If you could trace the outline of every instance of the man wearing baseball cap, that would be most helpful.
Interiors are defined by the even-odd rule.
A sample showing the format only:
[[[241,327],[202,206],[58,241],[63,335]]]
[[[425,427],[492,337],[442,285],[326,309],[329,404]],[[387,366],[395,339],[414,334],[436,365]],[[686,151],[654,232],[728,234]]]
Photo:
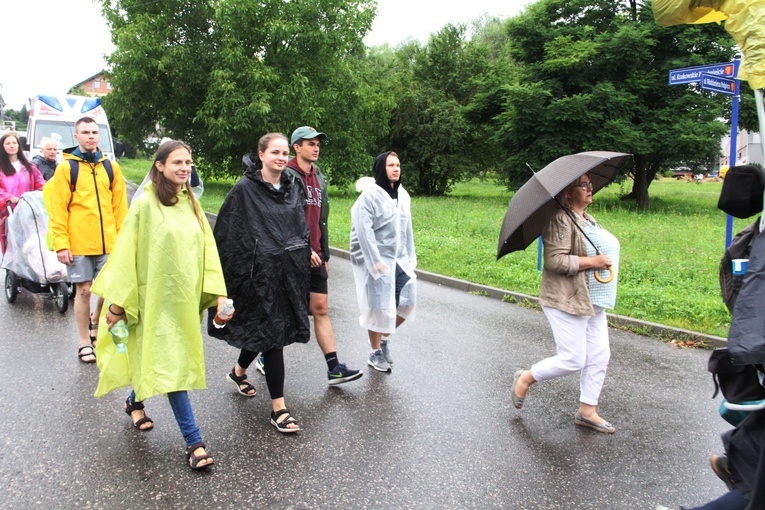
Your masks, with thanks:
[[[305,203],[306,220],[309,230],[311,250],[311,273],[309,309],[314,319],[314,328],[317,341],[324,354],[328,369],[328,385],[336,385],[362,378],[363,372],[350,369],[338,360],[333,329],[328,314],[328,262],[329,258],[328,227],[329,205],[326,177],[316,164],[319,156],[321,141],[326,140],[326,135],[309,126],[302,126],[293,131],[290,142],[296,157],[289,161],[285,170],[297,189],[302,192]],[[258,358],[256,366],[263,374],[262,358]]]

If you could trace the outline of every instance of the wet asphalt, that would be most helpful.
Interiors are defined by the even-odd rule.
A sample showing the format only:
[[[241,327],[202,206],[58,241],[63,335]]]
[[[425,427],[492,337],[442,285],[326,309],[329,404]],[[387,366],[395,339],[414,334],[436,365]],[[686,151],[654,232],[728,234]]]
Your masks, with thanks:
[[[165,397],[154,397],[145,403],[156,427],[147,433],[135,430],[122,408],[128,389],[94,399],[98,368],[78,362],[73,310],[60,315],[50,299],[24,291],[14,304],[0,301],[0,508],[245,508],[332,509],[363,508],[652,509],[659,503],[671,506],[699,504],[721,495],[726,489],[709,468],[708,457],[721,450],[719,434],[728,428],[717,412],[710,375],[706,371],[707,351],[675,348],[657,340],[611,329],[612,359],[599,411],[618,428],[615,435],[604,435],[572,424],[578,396],[577,376],[549,381],[533,386],[522,412],[513,408],[508,397],[513,372],[555,352],[549,328],[541,311],[421,281],[417,320],[403,325],[391,344],[394,361],[392,374],[372,373],[366,365],[368,347],[365,332],[358,324],[354,285],[349,261],[334,257],[330,269],[330,310],[341,361],[366,372],[360,380],[329,388],[323,356],[315,341],[286,348],[286,402],[303,429],[298,435],[282,436],[269,423],[270,404],[264,379],[252,366],[249,377],[258,389],[256,398],[241,397],[225,379],[238,354],[224,342],[205,336],[208,389],[190,393],[197,420],[217,464],[205,472],[192,472],[185,462],[183,441]]]

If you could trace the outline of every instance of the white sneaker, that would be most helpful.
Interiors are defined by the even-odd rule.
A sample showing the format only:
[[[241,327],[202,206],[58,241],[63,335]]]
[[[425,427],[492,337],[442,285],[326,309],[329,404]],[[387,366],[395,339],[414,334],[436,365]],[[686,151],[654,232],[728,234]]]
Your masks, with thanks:
[[[256,359],[255,364],[257,370],[264,376],[265,376],[264,360],[264,356],[261,352]]]
[[[386,373],[391,373],[391,367],[381,350],[377,350],[372,352],[371,352],[367,363],[369,366],[378,371]]]

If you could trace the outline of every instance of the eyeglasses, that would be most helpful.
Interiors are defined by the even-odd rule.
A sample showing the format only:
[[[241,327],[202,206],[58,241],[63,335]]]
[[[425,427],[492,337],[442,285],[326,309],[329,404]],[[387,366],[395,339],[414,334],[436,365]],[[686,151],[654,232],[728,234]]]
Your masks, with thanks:
[[[590,191],[594,188],[591,182],[584,182],[579,184],[575,185],[575,187],[578,187],[585,191]]]

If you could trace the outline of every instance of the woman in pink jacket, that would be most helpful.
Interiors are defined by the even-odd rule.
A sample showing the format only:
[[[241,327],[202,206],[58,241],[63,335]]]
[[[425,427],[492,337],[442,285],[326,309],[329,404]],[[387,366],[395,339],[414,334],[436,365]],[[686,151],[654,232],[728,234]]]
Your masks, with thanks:
[[[18,135],[11,131],[0,136],[0,252],[5,253],[5,222],[8,215],[8,203],[13,209],[24,192],[35,190],[42,190],[45,181],[36,166],[27,160],[23,153]]]

